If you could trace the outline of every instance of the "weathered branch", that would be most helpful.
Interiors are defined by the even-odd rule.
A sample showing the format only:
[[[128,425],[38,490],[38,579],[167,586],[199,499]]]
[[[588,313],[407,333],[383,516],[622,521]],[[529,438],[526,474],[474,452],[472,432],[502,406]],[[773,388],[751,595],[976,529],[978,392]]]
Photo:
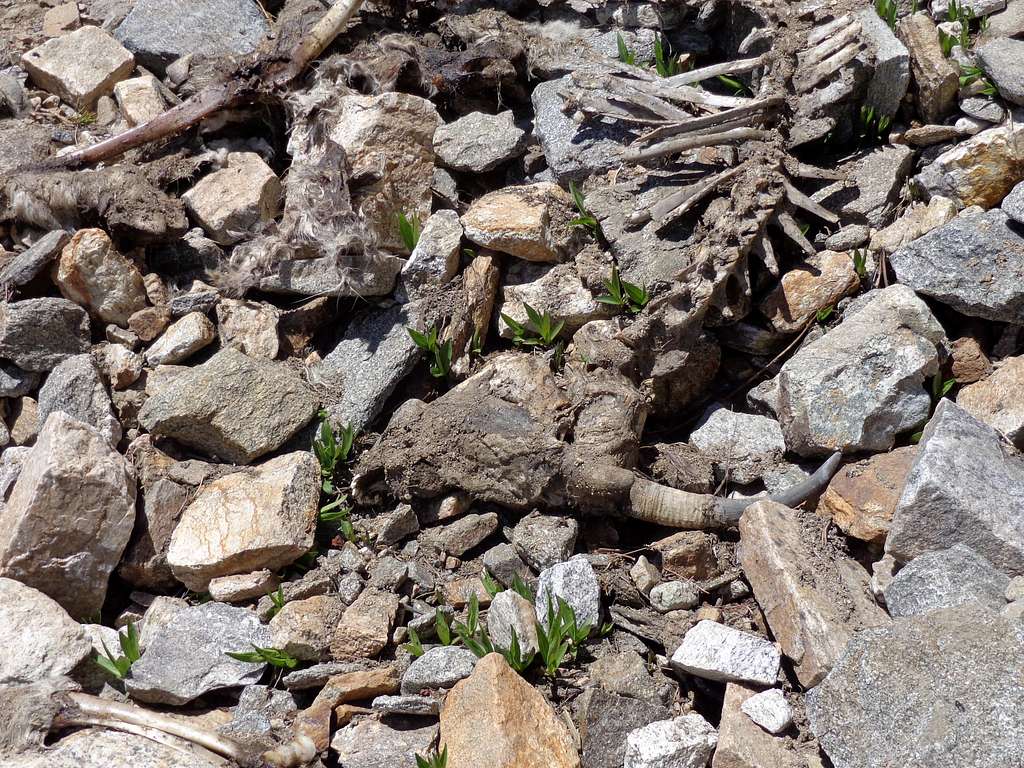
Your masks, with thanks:
[[[763,139],[769,135],[766,131],[750,128],[736,128],[730,130],[662,142],[646,149],[627,152],[623,155],[623,160],[627,162],[641,162],[660,158],[688,150],[710,146],[714,146],[742,141]]]

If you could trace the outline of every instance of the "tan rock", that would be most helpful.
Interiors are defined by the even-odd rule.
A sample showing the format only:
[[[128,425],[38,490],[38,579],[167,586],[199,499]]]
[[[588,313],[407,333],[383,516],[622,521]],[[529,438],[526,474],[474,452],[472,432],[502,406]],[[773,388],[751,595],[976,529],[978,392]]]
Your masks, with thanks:
[[[975,204],[987,209],[999,204],[1014,186],[1024,178],[1024,122],[1013,120],[998,126],[984,130],[949,149],[927,165],[914,180],[929,198],[938,194],[949,198],[961,209]]]
[[[661,554],[662,571],[675,576],[697,580],[702,580],[717,574],[720,568],[715,552],[719,540],[712,534],[701,531],[681,531],[653,543],[650,547]]]
[[[359,211],[380,247],[398,253],[409,254],[401,239],[398,224],[398,213],[425,223],[431,212],[434,160],[433,133],[443,122],[434,105],[428,100],[406,93],[388,92],[376,96],[350,95],[342,99],[337,123],[330,136],[344,148],[353,175],[377,179],[353,193],[352,205]]]
[[[907,446],[844,465],[833,478],[819,500],[818,514],[829,517],[848,535],[879,547],[883,545],[906,478],[917,452],[917,446]]]
[[[760,727],[741,710],[742,703],[756,694],[757,690],[738,683],[729,682],[726,687],[718,733],[718,743],[710,768],[805,768],[806,763],[795,749],[795,744],[792,739],[771,735]]]
[[[189,213],[203,228],[211,239],[224,246],[235,243],[258,222],[272,220],[280,212],[282,189],[279,179],[258,154],[250,152],[228,154],[228,167],[214,172],[203,178],[181,197]]]
[[[236,347],[251,357],[274,359],[279,351],[278,325],[280,312],[276,307],[258,302],[230,299],[223,299],[217,304],[216,311],[218,325],[217,332],[222,344]]]
[[[931,123],[939,123],[954,109],[959,88],[959,70],[942,52],[938,30],[930,17],[924,13],[915,13],[903,18],[898,25],[898,35],[909,51],[913,81],[916,85],[918,110],[925,121]]]
[[[976,418],[1002,433],[1019,448],[1024,447],[1024,356],[1005,358],[988,378],[966,386],[957,393],[956,403]]]
[[[797,679],[806,687],[813,687],[827,674],[857,629],[881,625],[888,621],[888,616],[871,597],[867,572],[856,562],[823,543],[822,527],[825,521],[772,502],[759,502],[748,508],[741,517],[738,559],[772,631],[783,652],[792,662]]]
[[[107,323],[125,326],[132,314],[146,306],[146,296],[141,273],[132,262],[116,251],[110,239],[104,231],[99,229],[86,229],[78,231],[64,248],[54,270],[54,281],[65,297],[87,308],[93,316]]]
[[[466,236],[476,244],[530,261],[545,262],[557,262],[566,256],[573,233],[568,223],[574,218],[571,195],[553,182],[541,182],[529,185],[508,187],[487,194],[475,200],[462,218]]]
[[[470,676],[456,684],[447,696],[440,718],[440,743],[448,747],[448,768],[577,768],[580,763],[572,737],[542,694],[511,669],[502,656],[492,653],[480,660]]]
[[[301,660],[318,661],[326,657],[328,652],[336,625],[341,619],[346,606],[337,596],[327,595],[321,595],[287,602],[269,622],[273,647],[281,649]]]
[[[957,214],[956,204],[950,199],[934,195],[928,203],[914,203],[902,216],[887,227],[872,234],[869,246],[871,251],[889,254],[936,228],[951,221]]]
[[[120,81],[114,88],[114,95],[125,119],[129,126],[135,126],[147,122],[162,113],[167,108],[157,80],[151,74]]]
[[[479,577],[468,577],[454,580],[445,584],[443,588],[445,602],[453,607],[460,608],[468,605],[471,596],[476,595],[479,606],[486,606],[490,604],[491,598],[482,581]]]
[[[350,723],[356,716],[372,714],[374,710],[371,708],[348,704],[341,704],[333,710],[335,723],[336,727],[340,728]]]
[[[172,316],[168,307],[146,307],[130,315],[128,322],[128,329],[144,342],[149,342],[158,337],[170,324]]]
[[[152,366],[177,364],[187,359],[196,352],[212,343],[216,336],[216,330],[211,321],[201,312],[196,311],[189,313],[172,324],[146,352],[146,361]]]
[[[50,40],[24,54],[21,60],[33,83],[44,90],[56,95],[78,110],[91,109],[99,97],[110,93],[117,82],[126,78],[132,73],[135,64],[133,55],[105,30],[95,26],[88,26]]]
[[[67,2],[49,9],[43,16],[43,34],[48,38],[57,37],[80,27],[79,9],[76,2]]]
[[[775,330],[781,332],[795,332],[801,329],[818,310],[833,306],[843,297],[856,291],[860,283],[850,254],[832,251],[822,251],[798,265],[783,276],[781,282],[761,303],[760,309]]]
[[[215,578],[211,580],[208,586],[208,591],[212,599],[221,602],[240,602],[264,596],[278,588],[279,582],[276,574],[266,568],[252,573],[234,575]]]
[[[332,676],[316,697],[313,706],[326,705],[335,708],[347,702],[368,700],[378,696],[396,694],[399,690],[401,676],[395,665],[390,664],[376,668],[349,672]]]
[[[26,395],[17,400],[12,410],[10,430],[10,436],[14,445],[23,446],[31,445],[35,440],[39,430],[38,415],[38,404],[36,400]]]
[[[958,384],[970,384],[978,381],[988,376],[992,371],[992,364],[976,338],[965,336],[953,341],[950,346],[951,373]]]
[[[143,357],[122,344],[112,344],[108,343],[94,349],[94,358],[99,368],[113,389],[122,390],[131,386],[141,375],[143,368]]]
[[[276,570],[290,563],[311,549],[316,524],[320,487],[320,466],[309,452],[295,452],[272,459],[256,467],[227,475],[201,487],[195,498],[184,511],[172,535],[167,554],[167,561],[176,578],[194,591],[205,591],[212,578],[266,569]]]
[[[903,141],[910,146],[919,147],[926,147],[962,138],[971,133],[963,128],[953,125],[926,125],[907,129],[903,136]]]
[[[374,657],[387,646],[399,606],[398,595],[367,588],[345,611],[341,621],[337,626],[331,644],[331,656],[336,659],[343,660]]]

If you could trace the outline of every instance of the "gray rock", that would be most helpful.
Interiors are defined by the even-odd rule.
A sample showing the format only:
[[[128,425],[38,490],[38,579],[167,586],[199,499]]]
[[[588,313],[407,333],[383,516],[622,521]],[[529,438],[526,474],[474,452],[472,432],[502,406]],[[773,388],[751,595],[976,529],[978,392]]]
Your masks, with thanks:
[[[161,478],[144,489],[133,536],[121,560],[118,570],[120,577],[134,586],[145,589],[174,589],[178,584],[167,562],[166,555],[172,534],[191,496],[188,488],[167,478]]]
[[[0,361],[0,397],[9,398],[15,398],[20,397],[35,389],[39,381],[38,374],[23,370],[12,364]]]
[[[826,249],[839,252],[848,251],[866,245],[871,235],[871,227],[861,224],[849,224],[827,238],[824,244]]]
[[[26,371],[40,372],[49,370],[68,357],[87,352],[90,344],[90,329],[88,316],[84,309],[69,300],[60,298],[38,298],[9,303],[0,303],[0,358],[7,359]]]
[[[436,646],[428,650],[421,656],[415,659],[402,677],[401,690],[402,694],[418,694],[421,690],[449,689],[459,681],[469,676],[473,671],[478,659],[473,652],[465,648],[454,646]]]
[[[908,50],[872,7],[860,11],[857,15],[862,27],[861,39],[866,43],[874,58],[874,64],[865,104],[874,107],[877,115],[894,116],[906,93],[910,80],[910,58]]]
[[[415,765],[416,754],[428,755],[437,735],[438,728],[436,724],[424,726],[421,721],[403,722],[400,718],[390,720],[386,723],[373,719],[365,719],[350,723],[336,732],[331,741],[331,749],[337,753],[339,764],[347,768],[395,768],[399,766]]]
[[[588,670],[590,678],[598,685],[611,692],[634,698],[658,702],[667,705],[671,703],[676,686],[660,673],[652,674],[641,656],[635,651],[626,651],[600,657],[590,665]]]
[[[53,369],[39,392],[38,401],[38,420],[44,424],[51,413],[62,411],[77,420],[94,427],[107,437],[111,444],[116,446],[122,435],[121,426],[114,413],[109,395],[91,356],[87,353],[68,358]]]
[[[774,644],[764,638],[708,620],[702,620],[686,633],[681,644],[671,657],[671,665],[677,670],[707,679],[722,681],[749,682],[761,685],[773,685],[780,670],[781,654]]]
[[[627,737],[623,768],[701,768],[706,765],[718,741],[718,733],[700,714],[691,713],[668,720],[658,721],[633,731]]]
[[[482,543],[485,539],[496,531],[499,523],[497,514],[492,512],[481,514],[468,514],[441,528],[429,530],[429,535],[421,538],[421,542],[425,538],[440,550],[450,555],[460,557],[470,550]]]
[[[0,501],[5,500],[10,490],[19,477],[26,458],[31,453],[31,448],[26,446],[7,447],[0,455]]]
[[[545,515],[531,513],[520,520],[513,529],[511,539],[512,545],[519,557],[538,571],[542,570],[569,559],[575,547],[579,526],[575,518]]]
[[[1015,222],[1020,223],[1024,223],[1024,181],[1014,186],[1013,188],[1002,201],[1000,207],[1007,216]]]
[[[944,340],[944,331],[923,301],[902,284],[867,294],[857,311],[849,307],[841,324],[817,340],[805,345],[784,364],[778,375],[761,392],[781,423],[789,449],[806,456],[835,451],[878,451],[891,449],[897,436],[926,422],[932,402],[924,386],[938,369],[938,347]]]
[[[252,646],[267,647],[271,644],[271,631],[261,624],[255,613],[247,609],[214,602],[189,607],[174,614],[166,624],[158,630],[148,644],[142,658],[133,665],[126,687],[132,698],[148,703],[178,705],[185,704],[208,692],[257,683],[267,665],[234,660],[226,653],[252,651]]]
[[[494,647],[500,651],[507,651],[511,646],[513,631],[522,656],[526,656],[539,650],[534,605],[515,591],[510,589],[502,591],[495,595],[487,612],[486,623],[488,634]]]
[[[969,316],[1005,322],[1024,323],[1024,288],[1016,276],[1024,271],[1024,240],[1012,224],[1006,212],[999,209],[983,210],[974,206],[963,211],[953,220],[895,251],[890,257],[890,262],[900,282]]]
[[[399,504],[395,509],[388,513],[376,516],[372,522],[375,543],[380,546],[386,546],[394,544],[419,531],[419,523],[415,512],[409,504]]]
[[[676,580],[659,583],[650,590],[649,598],[652,606],[658,611],[664,613],[676,610],[695,608],[700,602],[700,589],[694,582],[687,580]]]
[[[134,53],[140,64],[161,71],[181,55],[192,54],[204,57],[239,56],[251,53],[269,30],[269,25],[258,5],[250,0],[201,0],[182,7],[174,7],[158,0],[137,0],[115,34],[125,47]]]
[[[52,262],[70,238],[69,234],[63,230],[57,230],[48,233],[40,238],[29,248],[15,256],[0,273],[0,285],[19,287],[25,285],[41,273],[44,268]]]
[[[244,739],[270,735],[273,731],[275,720],[279,723],[292,718],[298,708],[292,693],[263,685],[250,685],[242,689],[237,706],[232,713],[232,720],[217,729],[220,733],[237,738]]]
[[[997,611],[1005,605],[1005,592],[1009,583],[1009,577],[997,570],[985,559],[963,544],[957,544],[949,549],[927,552],[917,557],[899,572],[885,591],[885,602],[892,617],[914,616],[975,601]]]
[[[621,768],[626,750],[626,739],[631,732],[656,721],[668,719],[672,714],[667,707],[638,699],[618,695],[597,687],[586,689],[576,703],[576,718],[582,746],[582,768]]]
[[[892,210],[912,169],[915,150],[905,145],[888,145],[870,150],[850,162],[839,167],[848,179],[825,187],[812,195],[813,199],[841,216],[844,222],[866,224],[878,229],[890,223]],[[882,26],[889,30],[883,21]]]
[[[31,108],[24,88],[19,78],[8,72],[1,72],[0,77],[0,118],[14,117],[15,118],[22,116]]]
[[[836,768],[884,768],[897,765],[936,768],[1013,765],[1024,749],[1024,733],[1019,726],[1024,704],[1024,686],[1019,671],[1024,663],[1024,638],[1019,625],[981,606],[969,604],[900,620],[855,634],[835,667],[820,685],[806,695],[811,729]]]
[[[350,324],[341,342],[329,353],[311,375],[335,394],[327,407],[332,423],[341,425],[352,424],[357,430],[366,427],[381,411],[387,399],[401,381],[412,371],[420,357],[420,351],[409,335],[407,327],[422,329],[418,306],[415,302],[368,314]]]
[[[424,226],[416,245],[401,272],[407,290],[414,290],[427,286],[443,285],[453,278],[458,271],[461,241],[463,233],[463,228],[456,211],[444,209],[432,214]]]
[[[512,545],[506,543],[502,543],[491,548],[482,555],[482,563],[487,572],[503,585],[510,587],[517,575],[525,582],[533,576],[530,569],[518,555]]]
[[[899,561],[908,562],[926,552],[947,548],[959,543],[965,544],[1009,576],[1024,574],[1024,463],[990,426],[984,425],[948,399],[942,399],[926,428],[894,513],[885,549]]]
[[[546,312],[564,322],[564,334],[573,334],[588,322],[609,317],[608,307],[595,299],[594,293],[585,286],[572,265],[562,264],[549,268],[531,264],[512,266],[506,273],[500,293],[498,328],[501,336],[509,339],[514,338],[514,331],[504,319],[504,314],[519,323],[529,323],[529,316],[525,308],[527,304],[542,314]]]
[[[960,103],[960,109],[966,114],[971,117],[993,123],[1001,122],[1006,113],[1002,106],[992,98],[980,96],[974,96],[963,99]]]
[[[68,674],[92,652],[92,645],[81,625],[72,619],[61,606],[41,592],[12,579],[0,577],[0,638],[4,651],[0,656],[0,686],[31,682],[45,678]]]
[[[324,687],[331,677],[357,671],[363,671],[375,667],[375,662],[365,660],[340,662],[336,661],[325,662],[302,668],[297,669],[284,675],[281,681],[285,688],[292,690],[304,690]]]
[[[317,402],[309,388],[289,370],[280,364],[251,358],[232,348],[224,348],[201,365],[183,372],[147,400],[139,415],[139,422],[151,433],[173,438],[186,445],[235,463],[247,463],[281,446],[311,420],[316,412]]]
[[[1024,600],[1024,576],[1016,576],[1008,582],[1004,595],[1005,599],[1009,602],[1014,602]]]
[[[714,459],[716,471],[721,478],[726,476],[738,483],[750,483],[760,479],[765,470],[780,461],[786,450],[786,444],[780,424],[773,419],[763,416],[734,412],[718,403],[707,408],[696,428],[690,434],[689,443],[706,455]]]
[[[438,699],[429,696],[411,695],[386,695],[374,698],[371,705],[374,710],[389,715],[402,715],[435,717],[439,715],[441,703]]]
[[[43,751],[31,750],[4,760],[4,768],[197,768],[196,754],[180,750],[178,743],[172,746],[155,741],[147,737],[101,728],[90,728],[71,733]]]
[[[975,49],[979,64],[995,85],[1001,97],[1017,105],[1024,105],[1024,41],[1006,38],[989,40]]]
[[[473,112],[437,129],[433,137],[433,149],[443,165],[453,170],[479,173],[491,170],[523,153],[526,146],[526,133],[515,125],[513,113],[509,110],[495,115],[478,112]]]
[[[361,260],[358,269],[340,263],[337,257],[329,257],[283,260],[276,267],[276,271],[260,280],[260,289],[272,293],[309,296],[361,297],[387,295],[394,289],[396,278],[405,263],[403,259],[386,254],[381,254],[371,259]]]
[[[15,578],[46,593],[77,618],[83,619],[97,615],[104,604],[108,581],[132,533],[135,516],[135,480],[126,463],[99,431],[58,410],[49,416],[25,461],[5,506],[0,504],[0,575]]]
[[[535,601],[535,608],[538,620],[547,627],[549,597],[553,609],[558,610],[558,598],[562,599],[574,610],[578,627],[588,624],[593,628],[599,626],[601,605],[600,594],[600,586],[592,566],[585,555],[578,555],[568,560],[551,566],[540,573]]]

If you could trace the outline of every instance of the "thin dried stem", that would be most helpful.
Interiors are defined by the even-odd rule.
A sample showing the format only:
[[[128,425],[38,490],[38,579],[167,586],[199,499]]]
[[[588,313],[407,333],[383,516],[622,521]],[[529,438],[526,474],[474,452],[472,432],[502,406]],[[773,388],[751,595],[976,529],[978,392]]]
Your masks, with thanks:
[[[633,144],[644,144],[682,134],[698,131],[747,118],[752,121],[754,117],[781,104],[784,100],[780,97],[773,97],[760,100],[747,105],[657,128],[638,138]]]
[[[783,184],[787,199],[795,206],[800,208],[813,214],[833,225],[839,224],[839,217],[810,198],[792,185],[788,180],[784,180]]]
[[[664,79],[664,84],[674,87],[695,84],[720,75],[743,74],[751,71],[763,65],[764,57],[759,56],[752,58],[718,63],[679,74]]]
[[[775,219],[779,225],[784,234],[788,237],[808,256],[814,256],[816,251],[813,245],[804,235],[795,219],[790,214],[783,212],[776,213]]]
[[[750,128],[737,128],[721,132],[696,136],[663,142],[643,150],[638,150],[625,153],[622,159],[627,162],[642,162],[659,158],[697,148],[727,144],[743,141],[764,139],[768,136],[768,132],[762,130]]]

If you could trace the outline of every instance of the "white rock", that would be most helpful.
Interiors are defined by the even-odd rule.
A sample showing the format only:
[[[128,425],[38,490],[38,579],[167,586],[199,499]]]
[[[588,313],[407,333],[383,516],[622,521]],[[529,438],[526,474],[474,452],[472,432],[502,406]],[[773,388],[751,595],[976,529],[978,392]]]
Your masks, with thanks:
[[[146,360],[151,366],[177,364],[183,361],[199,350],[210,344],[216,337],[216,331],[211,321],[202,313],[197,311],[189,313],[168,327],[146,352]]]
[[[459,249],[463,232],[463,228],[457,213],[451,210],[441,210],[431,215],[424,226],[417,243],[401,272],[407,288],[416,288],[428,285],[444,285],[458,272],[459,258]]]
[[[487,613],[486,622],[489,636],[495,648],[504,651],[509,649],[514,630],[521,653],[525,655],[539,650],[534,606],[515,591],[508,589],[498,593],[493,599]]]
[[[657,568],[644,555],[640,555],[635,563],[630,570],[630,575],[636,586],[642,593],[647,594],[661,581],[661,575]]]
[[[627,736],[623,768],[704,768],[717,743],[717,731],[698,714],[688,714],[668,720],[657,721],[632,731]]]
[[[104,322],[124,327],[132,314],[146,306],[146,296],[142,276],[135,265],[115,249],[108,235],[102,229],[84,229],[78,231],[62,251],[54,272],[54,281],[64,296],[89,310],[91,314]]]
[[[763,416],[735,412],[717,404],[711,406],[704,414],[700,423],[690,436],[689,443],[715,461],[716,471],[720,476],[728,473],[730,479],[740,483],[749,483],[759,479],[765,470],[779,463],[786,450],[786,444],[781,425],[776,420]]]
[[[60,605],[39,591],[12,579],[0,578],[0,647],[4,648],[0,656],[0,685],[31,682],[47,677],[68,674],[92,652],[92,645],[81,625],[74,621]]]
[[[221,602],[240,602],[254,598],[258,598],[268,594],[278,587],[278,577],[267,568],[250,573],[213,578],[208,585],[208,591],[212,599]]]
[[[682,643],[672,656],[671,663],[677,670],[704,678],[721,681],[749,682],[765,685],[774,684],[779,673],[781,654],[775,645],[767,640],[752,634],[731,628],[710,620],[703,620],[686,633]]]
[[[535,602],[535,609],[538,620],[547,627],[548,604],[549,599],[554,610],[558,611],[558,598],[562,599],[573,608],[578,626],[582,627],[587,622],[594,628],[598,625],[600,617],[600,587],[595,573],[590,563],[584,555],[577,555],[564,562],[556,564],[540,572]]]
[[[91,108],[99,97],[110,93],[117,82],[129,76],[134,68],[134,56],[106,31],[95,26],[86,26],[73,32],[50,40],[24,54],[21,62],[33,82],[42,89],[55,94],[79,110]]]
[[[166,108],[166,104],[160,90],[158,82],[151,74],[121,81],[114,88],[114,95],[125,119],[129,126],[134,126],[147,122],[162,113]]]
[[[280,209],[282,190],[279,179],[258,154],[250,152],[228,154],[228,167],[208,174],[181,197],[190,214],[217,243],[224,245],[235,243],[258,222],[274,219]]]
[[[758,725],[770,733],[777,734],[787,729],[793,723],[793,715],[792,710],[782,691],[778,689],[771,689],[754,695],[743,702],[740,709],[746,714]]]
[[[254,301],[223,299],[216,306],[217,332],[222,345],[234,346],[251,357],[273,359],[277,356],[279,349],[278,327],[280,312],[275,306]]]
[[[667,612],[675,610],[695,608],[700,602],[700,592],[698,587],[694,582],[687,580],[675,580],[658,584],[651,589],[649,596],[652,607],[661,612]]]

